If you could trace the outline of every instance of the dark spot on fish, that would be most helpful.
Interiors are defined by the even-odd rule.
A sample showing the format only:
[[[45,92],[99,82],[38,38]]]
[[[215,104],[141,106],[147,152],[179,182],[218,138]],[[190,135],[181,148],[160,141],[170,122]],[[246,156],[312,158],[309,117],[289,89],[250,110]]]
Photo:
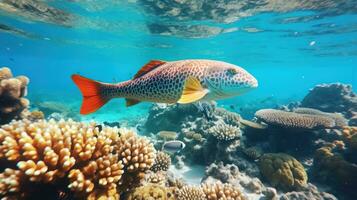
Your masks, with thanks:
[[[99,132],[101,132],[103,128],[102,125],[96,125],[95,128],[98,128]]]

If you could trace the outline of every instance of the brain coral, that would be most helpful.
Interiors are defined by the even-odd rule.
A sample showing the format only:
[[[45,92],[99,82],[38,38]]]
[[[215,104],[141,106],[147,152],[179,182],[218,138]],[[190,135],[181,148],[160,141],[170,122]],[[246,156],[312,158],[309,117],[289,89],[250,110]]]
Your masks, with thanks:
[[[155,161],[152,167],[151,166],[151,171],[155,172],[162,171],[167,171],[169,168],[171,164],[171,157],[166,153],[162,151],[159,151],[156,155]]]
[[[209,133],[219,140],[224,140],[226,141],[235,139],[240,137],[241,136],[241,132],[239,128],[239,127],[227,124],[222,122],[218,122],[218,123],[209,129]]]
[[[280,188],[284,190],[293,190],[305,186],[307,183],[307,178],[308,180],[307,174],[302,164],[293,157],[287,154],[281,153],[269,153],[263,155],[259,160],[259,168],[263,176],[269,181],[272,186]]]
[[[246,199],[238,188],[235,187],[230,184],[222,184],[221,182],[217,182],[213,184],[203,184],[202,189],[203,187],[203,192],[205,193],[206,197],[207,200],[219,200],[223,199],[236,200],[244,200]]]
[[[178,190],[176,196],[177,194],[177,200],[206,200],[205,195],[201,187],[195,186],[184,186],[184,187]]]
[[[96,199],[105,198],[118,199],[121,191],[117,188],[118,184],[126,185],[126,189],[133,184],[127,176],[131,176],[136,180],[140,173],[150,168],[154,158],[153,148],[145,138],[140,138],[133,133],[116,128],[103,127],[102,132],[96,128],[94,123],[89,124],[76,122],[70,120],[66,121],[62,120],[58,122],[51,120],[50,121],[42,120],[31,122],[28,120],[14,121],[7,125],[2,126],[0,130],[0,157],[9,167],[0,176],[4,177],[0,182],[0,196],[9,196],[24,191],[33,185],[27,183],[41,183],[49,185],[66,185],[68,189],[78,196],[85,197],[88,199]],[[10,163],[16,163],[15,167]],[[9,172],[15,175],[9,176]],[[120,137],[118,133],[122,133]]]
[[[129,193],[125,199],[128,200],[175,200],[175,197],[172,190],[163,186],[158,185],[154,184],[147,184],[147,185],[136,188]]]
[[[288,112],[280,110],[270,109],[263,109],[256,112],[255,115],[258,119],[270,125],[277,126],[284,128],[297,128],[306,129],[327,128],[331,128],[335,127],[335,120],[329,117],[320,115],[302,114],[292,112]]]
[[[10,121],[14,118],[19,116],[22,111],[29,105],[29,101],[25,98],[27,91],[27,86],[29,82],[28,78],[24,76],[13,77],[10,69],[5,67],[0,69],[0,124],[6,123]]]

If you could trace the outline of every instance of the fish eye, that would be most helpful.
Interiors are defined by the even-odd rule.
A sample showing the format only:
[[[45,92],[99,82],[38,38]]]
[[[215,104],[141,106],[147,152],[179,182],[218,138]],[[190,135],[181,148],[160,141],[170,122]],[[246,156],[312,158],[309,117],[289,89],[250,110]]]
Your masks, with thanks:
[[[228,69],[226,70],[226,74],[229,76],[233,76],[237,74],[237,70],[236,70],[232,68],[233,69]]]

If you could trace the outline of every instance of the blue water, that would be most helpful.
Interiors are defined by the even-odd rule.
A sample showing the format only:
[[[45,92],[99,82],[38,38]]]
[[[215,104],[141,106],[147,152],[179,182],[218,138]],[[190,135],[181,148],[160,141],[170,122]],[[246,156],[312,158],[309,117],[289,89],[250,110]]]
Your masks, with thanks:
[[[59,100],[68,103],[79,103],[81,96],[70,78],[71,74],[76,73],[105,82],[117,82],[130,79],[145,63],[152,59],[157,59],[170,61],[174,60],[198,58],[221,60],[241,66],[253,74],[259,80],[259,88],[245,95],[219,102],[228,105],[233,104],[242,105],[262,101],[271,98],[276,102],[284,103],[299,100],[316,84],[338,82],[357,85],[357,13],[352,11],[340,12],[329,14],[328,10],[292,10],[288,12],[260,12],[229,23],[218,22],[213,20],[176,21],[181,24],[206,25],[223,28],[227,31],[208,36],[190,36],[181,34],[161,35],[149,30],[147,24],[153,21],[166,21],[158,16],[153,16],[146,13],[139,3],[114,3],[109,1],[105,3],[80,1],[50,1],[49,5],[73,14],[74,18],[65,25],[25,16],[0,9],[0,23],[21,30],[27,34],[17,34],[0,31],[0,65],[10,67],[15,75],[23,74],[30,78],[29,99]],[[115,100],[105,107],[111,110],[115,106],[123,106],[123,101]]]

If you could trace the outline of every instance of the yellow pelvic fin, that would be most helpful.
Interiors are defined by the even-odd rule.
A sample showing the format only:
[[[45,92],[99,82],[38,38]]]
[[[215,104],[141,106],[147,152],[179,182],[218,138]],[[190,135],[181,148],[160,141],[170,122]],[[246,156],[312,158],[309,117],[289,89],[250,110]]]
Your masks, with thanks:
[[[134,99],[130,99],[126,98],[125,101],[126,99],[126,107],[129,107],[137,104],[141,102],[141,101]]]
[[[197,101],[198,101],[204,97],[208,92],[208,89],[203,88],[198,79],[194,77],[191,76],[186,79],[181,97],[180,98],[178,101],[178,103],[185,104],[191,103]]]

